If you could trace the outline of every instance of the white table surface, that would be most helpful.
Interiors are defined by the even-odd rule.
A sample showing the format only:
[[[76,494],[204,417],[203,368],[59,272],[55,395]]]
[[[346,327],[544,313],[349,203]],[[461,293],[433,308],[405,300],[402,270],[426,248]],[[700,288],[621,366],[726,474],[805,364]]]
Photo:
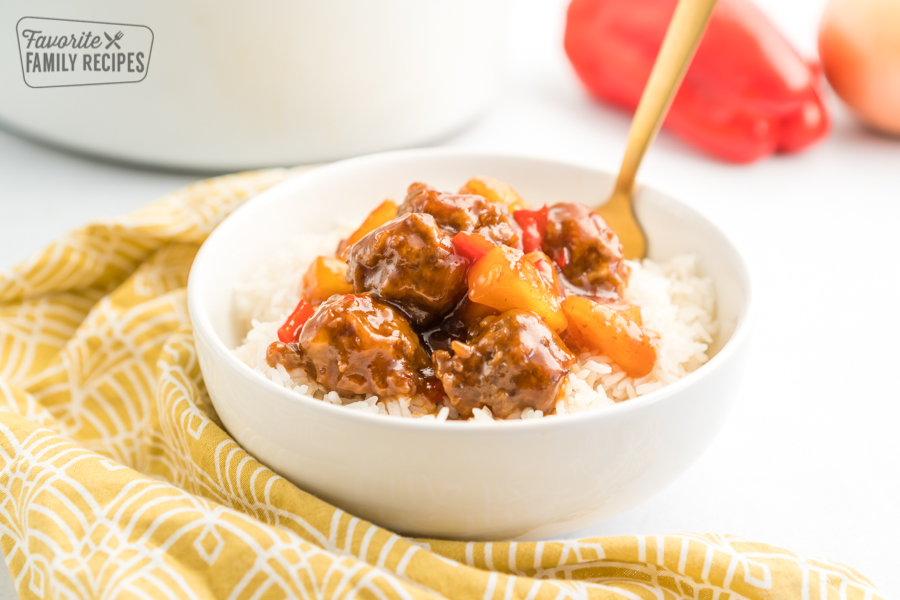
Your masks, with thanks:
[[[729,234],[748,259],[753,274],[758,312],[747,379],[731,418],[706,454],[677,482],[638,508],[572,536],[695,531],[733,533],[787,547],[805,556],[834,559],[854,566],[880,586],[886,598],[900,598],[900,433],[900,392],[892,375],[900,362],[900,294],[897,226],[900,222],[900,141],[864,130],[832,99],[836,114],[835,129],[826,142],[800,155],[772,158],[750,166],[734,166],[710,160],[663,133],[647,158],[639,178],[694,205]],[[532,0],[516,3],[512,13],[510,80],[494,108],[477,123],[444,143],[451,146],[508,151],[590,162],[608,170],[617,169],[629,123],[628,115],[590,103],[569,69],[559,43],[565,2],[561,0]],[[65,231],[97,217],[125,213],[198,176],[147,171],[97,162],[33,143],[0,130],[0,268],[11,266]],[[789,3],[765,0],[763,7],[803,51],[814,52],[816,24],[823,0]],[[0,566],[0,597],[5,576]]]

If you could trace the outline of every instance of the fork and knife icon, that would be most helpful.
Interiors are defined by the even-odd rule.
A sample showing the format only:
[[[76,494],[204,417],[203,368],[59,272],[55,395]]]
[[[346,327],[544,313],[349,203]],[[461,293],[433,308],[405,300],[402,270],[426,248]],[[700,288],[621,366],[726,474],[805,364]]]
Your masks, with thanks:
[[[118,43],[124,36],[123,31],[119,31],[113,38],[108,33],[104,32],[104,36],[105,36],[109,43],[104,48],[108,50],[112,45],[115,45],[117,49],[121,49]]]

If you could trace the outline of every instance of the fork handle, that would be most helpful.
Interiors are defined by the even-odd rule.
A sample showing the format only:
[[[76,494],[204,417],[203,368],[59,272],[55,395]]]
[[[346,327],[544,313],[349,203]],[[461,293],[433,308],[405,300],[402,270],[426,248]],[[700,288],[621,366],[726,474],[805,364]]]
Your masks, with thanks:
[[[630,130],[626,149],[616,184],[616,195],[631,197],[637,172],[646,151],[658,132],[695,52],[717,0],[679,0],[634,116]]]

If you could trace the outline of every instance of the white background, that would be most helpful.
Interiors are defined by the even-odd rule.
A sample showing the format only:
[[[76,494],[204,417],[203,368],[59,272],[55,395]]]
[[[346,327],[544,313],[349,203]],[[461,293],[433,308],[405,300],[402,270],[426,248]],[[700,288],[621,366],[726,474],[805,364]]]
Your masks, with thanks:
[[[886,598],[900,598],[900,453],[900,395],[895,378],[900,364],[900,294],[897,226],[900,222],[900,139],[881,136],[863,128],[831,97],[837,120],[828,141],[798,156],[772,158],[750,166],[734,166],[710,160],[663,133],[647,157],[639,179],[667,191],[701,210],[733,238],[751,265],[758,307],[749,373],[735,411],[714,444],[687,474],[653,499],[623,515],[573,536],[696,531],[738,534],[785,547],[805,556],[834,559],[854,566],[880,586]],[[629,124],[628,115],[589,102],[568,66],[561,45],[565,0],[518,0],[512,8],[509,82],[494,108],[470,128],[443,143],[453,146],[508,151],[589,162],[612,172],[617,168]],[[0,268],[11,266],[65,231],[97,217],[127,212],[198,177],[133,169],[69,155],[0,131]],[[813,55],[822,0],[757,1],[804,53]]]

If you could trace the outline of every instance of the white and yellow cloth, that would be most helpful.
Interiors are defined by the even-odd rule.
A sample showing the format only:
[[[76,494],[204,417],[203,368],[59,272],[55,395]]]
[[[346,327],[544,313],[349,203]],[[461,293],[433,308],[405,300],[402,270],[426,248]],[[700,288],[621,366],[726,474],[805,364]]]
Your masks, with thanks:
[[[417,598],[560,600],[568,598],[627,599],[878,599],[872,585],[855,570],[831,562],[804,559],[786,550],[732,536],[703,534],[618,537],[535,543],[472,543],[406,539],[354,517],[298,489],[247,454],[223,429],[209,401],[196,360],[184,289],[193,256],[211,229],[246,199],[287,177],[288,171],[275,170],[217,178],[186,187],[131,215],[99,222],[69,234],[0,278],[0,542],[21,598],[370,598],[374,599]]]

